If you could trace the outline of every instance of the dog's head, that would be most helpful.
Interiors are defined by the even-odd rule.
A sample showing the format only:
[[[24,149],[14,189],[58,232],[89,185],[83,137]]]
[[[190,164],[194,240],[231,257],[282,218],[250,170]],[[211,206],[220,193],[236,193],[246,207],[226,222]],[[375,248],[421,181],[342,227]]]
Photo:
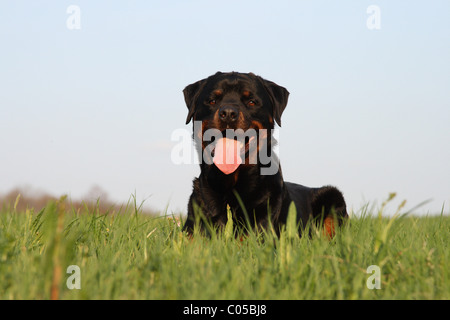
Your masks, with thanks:
[[[281,116],[287,104],[289,93],[285,88],[251,73],[239,73],[235,72],[227,73],[217,72],[216,74],[187,86],[183,91],[187,107],[189,111],[186,120],[186,125],[194,119],[194,138],[197,142],[198,150],[202,152],[209,147],[211,157],[218,168],[226,174],[234,172],[241,163],[245,165],[252,164],[252,144],[255,145],[253,156],[255,160],[256,152],[260,149],[262,140],[267,141],[267,137],[271,135],[270,131],[274,128],[274,121],[281,126]],[[229,166],[221,166],[221,162],[229,162]],[[202,123],[196,130],[195,123]]]

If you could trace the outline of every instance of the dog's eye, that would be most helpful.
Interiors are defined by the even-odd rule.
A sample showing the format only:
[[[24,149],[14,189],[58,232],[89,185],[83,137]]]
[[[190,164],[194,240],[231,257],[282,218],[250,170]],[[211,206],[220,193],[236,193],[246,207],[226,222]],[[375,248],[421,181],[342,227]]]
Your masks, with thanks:
[[[214,100],[210,100],[209,103],[212,107],[213,106],[216,104],[216,100],[212,99]]]
[[[252,107],[256,105],[256,102],[254,100],[250,100],[247,104],[248,106]]]

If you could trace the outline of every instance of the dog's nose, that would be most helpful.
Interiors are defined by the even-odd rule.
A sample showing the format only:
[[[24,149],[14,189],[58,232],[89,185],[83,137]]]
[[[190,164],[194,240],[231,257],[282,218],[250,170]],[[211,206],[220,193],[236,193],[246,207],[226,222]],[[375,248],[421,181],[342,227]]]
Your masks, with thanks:
[[[233,122],[237,120],[238,116],[238,109],[232,106],[226,105],[219,108],[219,116],[220,120],[227,122]]]

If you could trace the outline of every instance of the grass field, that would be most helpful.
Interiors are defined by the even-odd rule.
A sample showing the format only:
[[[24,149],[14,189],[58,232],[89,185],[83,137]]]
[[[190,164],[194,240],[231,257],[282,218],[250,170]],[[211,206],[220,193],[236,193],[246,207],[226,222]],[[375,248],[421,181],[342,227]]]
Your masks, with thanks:
[[[49,201],[43,210],[36,212],[32,209],[16,212],[17,202],[3,208],[0,214],[0,299],[450,299],[450,217],[446,215],[419,217],[398,214],[389,218],[384,217],[386,208],[374,209],[364,208],[330,241],[318,230],[312,229],[313,237],[297,238],[290,224],[278,239],[270,232],[262,234],[251,233],[243,239],[237,239],[226,230],[209,237],[194,235],[191,239],[182,233],[179,217],[158,217],[142,214],[138,206],[132,202],[120,212],[102,214],[95,208],[75,209],[65,201]],[[376,279],[380,280],[377,290]]]

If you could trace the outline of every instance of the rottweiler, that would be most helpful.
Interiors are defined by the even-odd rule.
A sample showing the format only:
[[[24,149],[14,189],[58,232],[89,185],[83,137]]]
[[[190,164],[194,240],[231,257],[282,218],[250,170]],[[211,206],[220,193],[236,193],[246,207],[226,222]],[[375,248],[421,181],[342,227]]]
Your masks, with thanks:
[[[335,233],[335,228],[348,218],[344,197],[336,187],[328,186],[313,188],[284,181],[277,155],[272,151],[276,143],[273,133],[275,122],[281,127],[281,116],[287,105],[289,93],[287,89],[252,73],[231,72],[227,73],[218,72],[212,76],[189,85],[183,90],[185,101],[188,108],[186,124],[193,120],[194,124],[193,138],[199,156],[201,173],[193,182],[193,190],[188,203],[188,215],[183,230],[192,233],[196,223],[205,231],[207,223],[213,226],[222,227],[226,225],[228,218],[228,212],[232,213],[233,225],[254,228],[273,228],[279,236],[281,228],[286,223],[290,205],[295,204],[300,236],[309,221],[314,221],[331,238]]]

